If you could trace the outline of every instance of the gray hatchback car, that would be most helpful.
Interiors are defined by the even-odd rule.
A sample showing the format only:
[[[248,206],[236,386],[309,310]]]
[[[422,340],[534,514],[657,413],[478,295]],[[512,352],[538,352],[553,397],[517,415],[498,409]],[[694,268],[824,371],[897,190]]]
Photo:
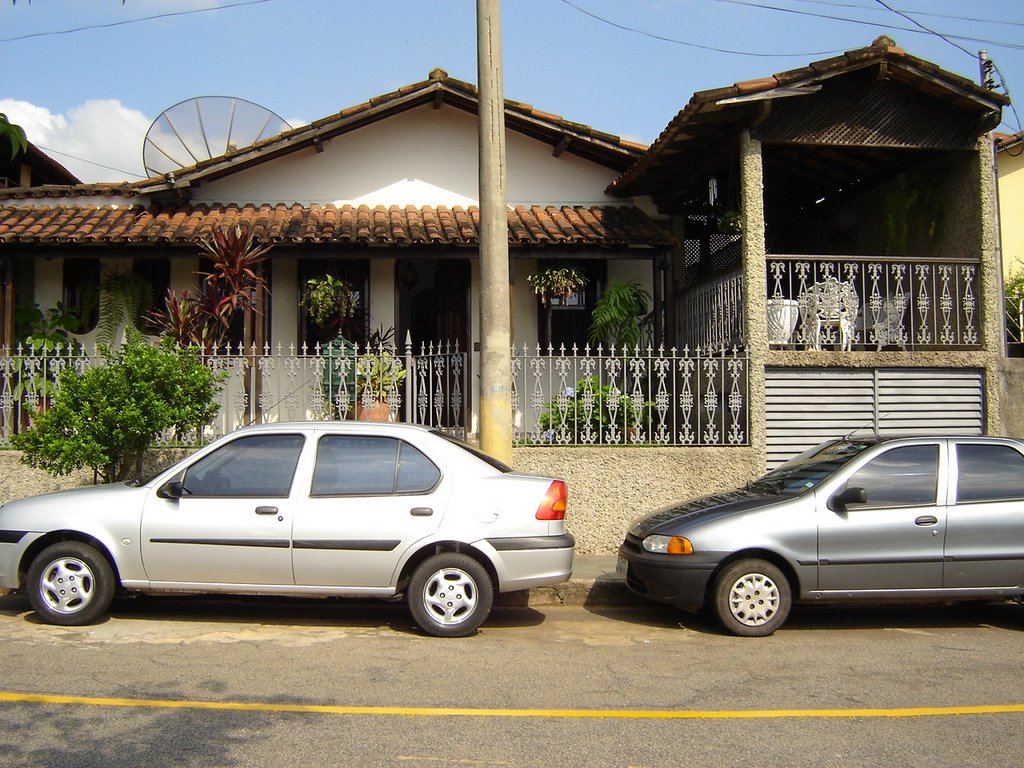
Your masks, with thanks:
[[[117,589],[139,592],[201,592],[311,596],[391,596],[405,592],[413,618],[425,632],[441,637],[472,634],[489,615],[493,594],[564,582],[570,575],[575,541],[565,528],[567,489],[562,479],[525,475],[438,431],[412,425],[351,422],[314,422],[251,427],[232,433],[145,482],[82,488],[11,502],[0,508],[0,591],[22,589],[43,621],[74,626],[94,621],[106,612]]]
[[[745,636],[768,636],[785,622],[793,602],[952,601],[1018,598],[1024,593],[1024,443],[1013,439],[970,437],[881,438],[830,441],[805,452],[743,488],[668,506],[633,522],[619,551],[619,567],[630,590],[693,612],[708,606],[728,632]]]

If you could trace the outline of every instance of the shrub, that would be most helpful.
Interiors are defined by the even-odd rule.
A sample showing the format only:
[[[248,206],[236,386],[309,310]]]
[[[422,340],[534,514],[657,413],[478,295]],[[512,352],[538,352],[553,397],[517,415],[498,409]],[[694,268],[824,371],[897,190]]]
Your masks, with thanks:
[[[144,452],[160,434],[173,429],[177,435],[203,426],[215,415],[217,408],[214,399],[218,389],[217,377],[203,363],[196,351],[152,346],[137,337],[115,352],[103,347],[106,364],[92,368],[82,374],[69,367],[60,374],[60,385],[50,408],[36,417],[31,429],[13,437],[14,447],[24,451],[23,462],[56,475],[63,475],[82,467],[90,467],[106,483],[139,477]]]
[[[542,432],[542,439],[547,442],[602,443],[624,444],[634,440],[641,425],[648,431],[651,423],[650,410],[654,404],[645,393],[643,401],[636,402],[631,393],[612,388],[610,384],[600,386],[592,376],[578,380],[575,388],[569,387],[547,404],[546,409],[539,417],[538,422]]]

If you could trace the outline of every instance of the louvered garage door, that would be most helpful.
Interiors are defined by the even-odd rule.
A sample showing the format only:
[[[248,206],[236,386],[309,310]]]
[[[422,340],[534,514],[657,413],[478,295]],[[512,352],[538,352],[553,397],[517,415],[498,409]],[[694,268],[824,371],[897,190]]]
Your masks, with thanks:
[[[766,375],[767,463],[770,468],[824,440],[840,437],[859,430],[884,434],[928,434],[978,435],[984,432],[983,393],[983,373],[977,369],[767,369]]]

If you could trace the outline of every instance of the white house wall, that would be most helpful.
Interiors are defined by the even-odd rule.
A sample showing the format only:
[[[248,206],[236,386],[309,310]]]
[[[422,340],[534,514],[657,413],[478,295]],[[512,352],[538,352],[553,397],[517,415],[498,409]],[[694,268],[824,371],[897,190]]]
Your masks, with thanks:
[[[477,117],[449,105],[436,110],[431,106],[423,106],[323,142],[324,151],[302,150],[193,189],[194,202],[246,203],[285,202],[367,205],[464,206],[478,204]],[[508,170],[507,195],[508,204],[620,204],[624,201],[607,195],[603,191],[618,173],[566,152],[554,158],[551,146],[509,130],[506,142]]]
[[[37,262],[36,267],[33,301],[44,310],[55,306],[63,299],[63,268],[64,258],[54,258],[44,261]]]

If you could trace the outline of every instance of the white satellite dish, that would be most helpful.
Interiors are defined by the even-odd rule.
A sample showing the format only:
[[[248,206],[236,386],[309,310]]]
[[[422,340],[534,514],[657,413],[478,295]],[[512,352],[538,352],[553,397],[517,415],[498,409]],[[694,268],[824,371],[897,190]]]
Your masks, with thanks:
[[[292,128],[287,122],[267,108],[240,98],[219,96],[192,97],[167,109],[153,121],[146,134],[143,151],[144,168],[151,177],[159,176],[256,143]]]

